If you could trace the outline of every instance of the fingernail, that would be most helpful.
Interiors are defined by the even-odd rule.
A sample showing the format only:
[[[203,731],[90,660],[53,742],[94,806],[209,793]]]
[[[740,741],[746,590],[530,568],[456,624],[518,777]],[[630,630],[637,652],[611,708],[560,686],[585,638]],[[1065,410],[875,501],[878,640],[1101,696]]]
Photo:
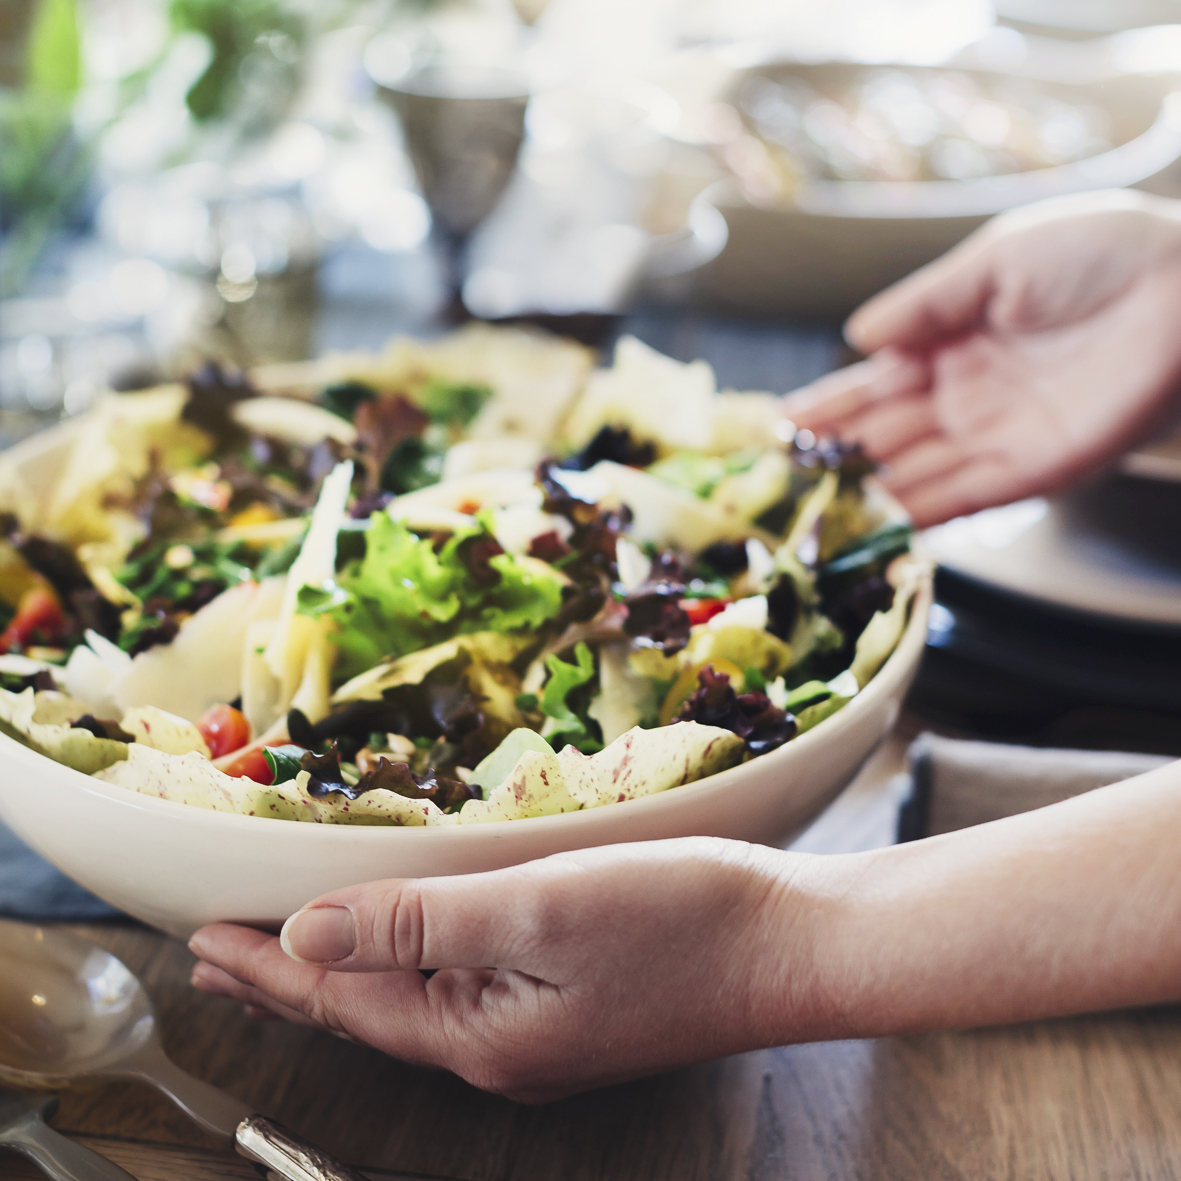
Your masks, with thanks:
[[[281,946],[287,955],[298,962],[314,964],[332,963],[347,957],[353,953],[356,941],[353,917],[350,910],[344,907],[328,906],[301,910],[286,921],[280,936]]]

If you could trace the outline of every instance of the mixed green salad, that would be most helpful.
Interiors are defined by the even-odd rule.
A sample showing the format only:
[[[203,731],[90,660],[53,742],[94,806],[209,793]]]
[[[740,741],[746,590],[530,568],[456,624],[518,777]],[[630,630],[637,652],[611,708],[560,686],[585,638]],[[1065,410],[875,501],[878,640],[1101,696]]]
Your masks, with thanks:
[[[185,384],[108,397],[78,426],[44,482],[8,465],[0,477],[0,729],[41,753],[106,782],[191,805],[264,817],[325,823],[436,825],[524,818],[577,810],[663,791],[772,752],[842,709],[874,676],[903,634],[921,568],[909,558],[910,525],[875,483],[860,452],[785,429],[771,394],[720,392],[704,362],[682,365],[624,337],[610,367],[599,369],[581,346],[541,335],[475,324],[432,344],[398,340],[381,357],[347,357],[245,377],[208,364]]]

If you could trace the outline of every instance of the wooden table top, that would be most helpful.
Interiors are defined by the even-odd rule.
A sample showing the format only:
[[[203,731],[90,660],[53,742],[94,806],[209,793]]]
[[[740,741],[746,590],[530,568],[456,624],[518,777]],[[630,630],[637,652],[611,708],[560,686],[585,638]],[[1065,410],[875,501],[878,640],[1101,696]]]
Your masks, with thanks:
[[[414,1068],[327,1035],[278,1023],[252,1021],[233,1003],[196,994],[187,983],[193,960],[184,945],[137,926],[73,926],[117,955],[144,981],[158,1008],[165,1048],[181,1067],[231,1092],[375,1177],[451,1178],[467,1181],[706,1181],[773,1181],[781,1178],[950,1179],[1175,1178],[1181,1168],[1181,1008],[1087,1017],[980,1031],[787,1047],[744,1055],[532,1109],[483,1094],[451,1076]],[[208,1181],[257,1177],[250,1165],[210,1143],[164,1100],[142,1086],[110,1085],[88,1092],[64,1095],[54,1125],[117,1162],[142,1181]],[[801,843],[812,850],[881,842],[882,817],[889,818],[889,775],[898,768],[909,733],[905,729],[881,749],[856,782]],[[0,1177],[32,1180],[36,1171],[14,1156],[0,1154]]]

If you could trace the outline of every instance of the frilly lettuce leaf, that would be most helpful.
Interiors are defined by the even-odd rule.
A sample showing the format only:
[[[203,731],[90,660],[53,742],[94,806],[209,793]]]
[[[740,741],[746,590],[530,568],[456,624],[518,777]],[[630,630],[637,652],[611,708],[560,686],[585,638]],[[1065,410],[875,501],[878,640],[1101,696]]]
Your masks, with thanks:
[[[97,779],[147,795],[222,812],[312,823],[417,826],[518,819],[575,811],[659,792],[711,775],[740,760],[743,740],[725,730],[693,723],[681,723],[656,730],[631,730],[596,755],[586,756],[569,745],[558,754],[548,747],[537,749],[538,737],[511,736],[477,769],[491,780],[509,767],[504,779],[489,790],[487,800],[470,800],[457,815],[446,815],[430,800],[409,798],[383,789],[367,791],[353,801],[337,791],[315,800],[308,793],[309,772],[301,770],[295,779],[269,787],[223,773],[198,752],[172,755],[137,744],[122,747],[124,758],[96,771]],[[99,743],[84,731],[75,731]]]
[[[552,747],[539,733],[524,727],[520,727],[513,730],[499,745],[474,768],[472,782],[480,784],[484,791],[485,798],[511,775],[522,757],[529,751],[545,754],[552,754]]]
[[[137,743],[174,755],[181,755],[193,751],[209,757],[208,747],[200,731],[192,722],[152,706],[140,706],[127,710],[119,723],[122,729],[135,737]]]
[[[459,813],[459,824],[525,818],[569,812],[653,794],[712,775],[738,762],[744,749],[742,739],[728,731],[691,722],[650,730],[632,729],[598,753],[586,756],[570,745],[557,754],[531,749],[521,756],[509,777],[489,792],[486,801],[469,801]]]
[[[585,805],[583,800],[571,794],[561,770],[560,758],[551,748],[543,751],[527,750],[519,759],[507,778],[487,793],[487,799],[467,802],[457,815],[460,824],[531,818],[581,810]]]
[[[73,728],[71,724],[88,713],[86,706],[56,692],[36,692],[30,688],[17,695],[0,689],[0,730],[34,750],[85,774],[92,774],[128,758],[129,744],[112,739],[97,737],[85,729]]]
[[[586,643],[580,641],[575,648],[575,663],[571,664],[561,660],[556,654],[552,654],[544,661],[550,672],[541,699],[541,710],[548,717],[543,733],[557,749],[569,743],[586,753],[601,749],[601,745],[588,731],[585,721],[571,709],[567,699],[572,691],[589,682],[595,674],[594,657]]]
[[[339,627],[333,639],[342,655],[338,673],[351,678],[392,656],[399,657],[440,643],[458,633],[507,632],[540,625],[560,610],[563,578],[543,563],[500,552],[486,563],[497,576],[495,582],[478,579],[466,562],[463,544],[486,535],[482,525],[455,532],[437,554],[431,540],[420,539],[403,523],[379,512],[370,520],[364,557],[333,579],[300,591],[299,611],[313,617],[329,616]]]
[[[247,778],[228,776],[197,752],[175,756],[135,744],[125,748],[126,759],[96,772],[95,778],[142,794],[211,810],[281,820],[328,824],[414,825],[455,823],[454,818],[445,815],[430,800],[412,800],[385,790],[369,792],[352,802],[338,792],[317,800],[307,793],[308,772],[301,770],[295,780],[268,787]]]

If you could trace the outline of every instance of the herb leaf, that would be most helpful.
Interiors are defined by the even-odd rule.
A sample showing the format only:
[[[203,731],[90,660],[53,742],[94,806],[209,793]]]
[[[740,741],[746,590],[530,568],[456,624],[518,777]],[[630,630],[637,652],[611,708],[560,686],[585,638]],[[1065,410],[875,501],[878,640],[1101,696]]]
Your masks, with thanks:
[[[263,751],[266,761],[272,772],[272,786],[294,780],[301,770],[301,759],[306,752],[304,748],[291,744],[275,747],[264,747]]]

